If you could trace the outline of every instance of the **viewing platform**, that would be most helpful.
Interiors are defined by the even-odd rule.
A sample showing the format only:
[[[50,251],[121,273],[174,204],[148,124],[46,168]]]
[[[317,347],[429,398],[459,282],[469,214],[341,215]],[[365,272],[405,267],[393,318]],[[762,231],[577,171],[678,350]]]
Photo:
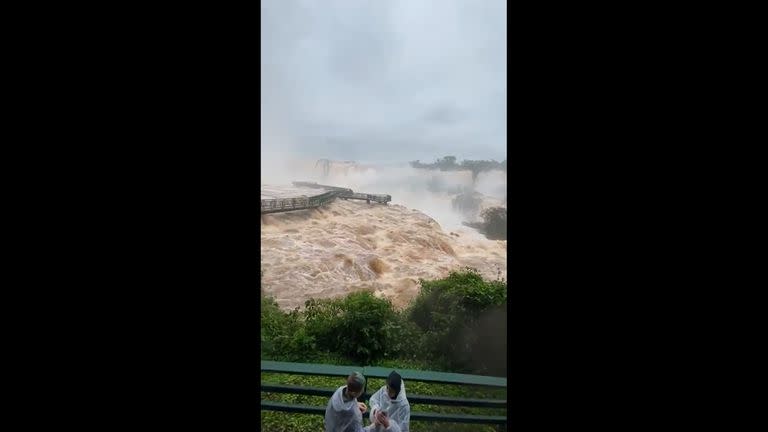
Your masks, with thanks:
[[[318,184],[313,182],[293,182],[293,187],[279,186],[261,186],[261,214],[311,209],[325,205],[337,198],[346,199],[364,200],[368,203],[374,202],[384,204],[391,202],[391,196],[384,194],[355,193],[352,189]]]

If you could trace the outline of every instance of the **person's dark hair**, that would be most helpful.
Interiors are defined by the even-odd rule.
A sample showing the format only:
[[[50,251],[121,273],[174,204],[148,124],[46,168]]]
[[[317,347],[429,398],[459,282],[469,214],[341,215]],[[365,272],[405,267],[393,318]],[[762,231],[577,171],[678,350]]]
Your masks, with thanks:
[[[360,372],[354,372],[348,376],[347,381],[347,388],[354,392],[362,391],[365,387],[366,379]]]
[[[387,385],[396,391],[396,394],[399,394],[401,387],[402,379],[400,375],[396,372],[392,371],[389,375],[387,379]]]

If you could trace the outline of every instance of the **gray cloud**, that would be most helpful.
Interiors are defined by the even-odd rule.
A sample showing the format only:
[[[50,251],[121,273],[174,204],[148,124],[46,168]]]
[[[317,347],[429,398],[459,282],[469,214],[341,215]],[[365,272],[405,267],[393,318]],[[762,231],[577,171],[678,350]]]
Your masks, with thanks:
[[[463,158],[506,159],[506,1],[499,0],[262,0],[261,69],[262,153],[272,155],[288,152],[314,158],[401,161],[420,159],[425,161],[450,154]]]

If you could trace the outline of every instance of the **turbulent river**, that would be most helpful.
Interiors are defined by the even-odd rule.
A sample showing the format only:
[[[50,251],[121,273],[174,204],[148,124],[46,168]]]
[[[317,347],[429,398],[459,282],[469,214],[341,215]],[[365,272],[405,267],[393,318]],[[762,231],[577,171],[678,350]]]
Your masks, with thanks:
[[[418,293],[418,278],[442,278],[452,270],[473,266],[487,278],[507,278],[506,241],[489,240],[469,227],[455,227],[445,230],[433,219],[420,211],[400,205],[368,204],[364,201],[337,200],[323,208],[265,215],[261,215],[261,268],[263,272],[262,292],[273,297],[284,310],[302,306],[308,298],[327,298],[341,296],[354,291],[367,290],[378,296],[389,298],[396,307],[403,307]]]
[[[507,278],[507,242],[490,240],[473,229],[462,225],[462,221],[477,220],[478,211],[463,214],[452,207],[452,200],[462,191],[470,189],[482,194],[480,209],[491,206],[506,206],[506,174],[499,172],[482,173],[474,183],[469,172],[438,172],[417,170],[407,166],[375,166],[334,164],[323,177],[321,167],[313,161],[305,161],[305,165],[294,164],[289,167],[265,166],[261,172],[274,171],[270,179],[277,179],[280,185],[291,185],[290,181],[315,181],[319,183],[350,188],[357,192],[392,195],[392,202],[386,205],[339,199],[319,209],[261,215],[261,247],[262,293],[274,297],[282,309],[302,308],[306,299],[339,297],[354,291],[367,290],[377,296],[389,298],[395,307],[404,307],[418,292],[418,280],[445,277],[450,271],[472,266],[489,279]],[[272,188],[266,178],[262,178],[262,195],[280,192],[281,187]],[[291,173],[290,178],[277,178],[280,173]]]

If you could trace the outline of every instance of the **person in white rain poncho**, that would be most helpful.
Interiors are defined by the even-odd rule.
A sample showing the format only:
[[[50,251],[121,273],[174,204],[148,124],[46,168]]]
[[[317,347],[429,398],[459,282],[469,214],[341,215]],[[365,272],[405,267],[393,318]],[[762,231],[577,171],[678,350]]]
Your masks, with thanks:
[[[371,396],[370,400],[371,410],[371,418],[375,418],[378,413],[385,413],[391,424],[396,424],[404,432],[409,432],[410,412],[410,406],[406,396],[405,387],[401,377],[397,372],[393,371],[387,378],[387,384],[381,388]]]
[[[326,432],[362,432],[375,431],[400,432],[398,425],[388,420],[387,416],[382,413],[370,417],[374,423],[363,429],[362,422],[362,416],[367,410],[366,405],[355,400],[365,391],[365,377],[357,372],[353,372],[347,379],[347,385],[338,388],[331,397],[326,408],[324,424]]]

